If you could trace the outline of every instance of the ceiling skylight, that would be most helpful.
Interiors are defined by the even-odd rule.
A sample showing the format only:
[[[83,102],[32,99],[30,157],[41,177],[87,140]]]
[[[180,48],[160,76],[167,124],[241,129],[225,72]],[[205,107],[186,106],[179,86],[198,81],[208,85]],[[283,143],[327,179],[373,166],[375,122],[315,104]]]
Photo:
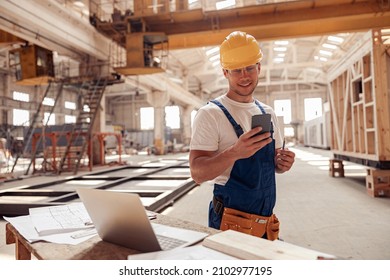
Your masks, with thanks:
[[[280,63],[284,62],[284,58],[282,57],[278,57],[274,58],[274,60],[275,63]]]
[[[277,45],[288,45],[289,43],[289,41],[283,40],[279,41],[275,41],[274,44]]]
[[[341,44],[344,40],[343,38],[336,36],[328,36],[328,40],[336,43]]]
[[[216,54],[218,55],[211,56],[209,59],[209,61],[212,61],[210,62],[217,60],[221,59],[220,58],[220,54]]]
[[[213,67],[215,67],[220,64],[220,62],[218,59],[216,62],[215,60],[212,64]]]
[[[319,53],[323,55],[330,56],[334,55],[333,54],[332,52],[324,50],[319,50]]]
[[[206,53],[207,57],[208,56],[212,55],[219,51],[219,47],[218,46],[207,50]]]
[[[332,44],[326,43],[325,43],[321,45],[325,48],[332,49],[334,50],[338,48],[337,46]]]
[[[275,47],[273,48],[275,52],[276,51],[283,52],[287,50],[287,48],[285,47]]]

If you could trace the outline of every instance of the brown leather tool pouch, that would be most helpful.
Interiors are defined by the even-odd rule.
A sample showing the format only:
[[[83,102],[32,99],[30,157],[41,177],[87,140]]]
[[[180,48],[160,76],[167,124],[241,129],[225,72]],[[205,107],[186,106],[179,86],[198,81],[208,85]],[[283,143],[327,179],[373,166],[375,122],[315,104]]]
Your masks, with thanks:
[[[266,232],[267,232],[267,239],[269,240],[273,240],[278,239],[279,233],[279,229],[280,223],[278,219],[275,214],[272,214],[269,218],[268,220]]]
[[[267,239],[274,240],[278,238],[279,228],[279,222],[275,215],[268,217],[252,214],[229,208],[225,207],[224,210],[220,227],[221,230],[226,230],[230,229],[256,236],[263,237],[266,232],[267,234]]]
[[[252,234],[252,224],[251,215],[247,213],[237,210],[225,207],[223,212],[222,219],[220,227],[221,230],[226,230],[230,229],[241,232],[249,234]],[[263,235],[265,232],[265,223],[264,226]]]

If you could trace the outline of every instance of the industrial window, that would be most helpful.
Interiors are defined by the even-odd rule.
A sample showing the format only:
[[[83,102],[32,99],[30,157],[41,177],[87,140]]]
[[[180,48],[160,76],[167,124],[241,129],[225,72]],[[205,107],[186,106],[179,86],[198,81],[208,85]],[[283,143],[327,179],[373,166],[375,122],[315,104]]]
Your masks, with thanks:
[[[53,98],[45,97],[42,103],[44,105],[50,106],[54,106],[55,100]]]
[[[178,106],[166,106],[165,109],[165,118],[166,126],[171,128],[172,129],[180,129],[180,110]]]
[[[144,107],[140,108],[140,124],[141,130],[147,130],[154,129],[154,108],[152,107]]]
[[[75,110],[76,108],[76,104],[75,102],[65,101],[65,108],[68,109]]]
[[[222,1],[216,2],[215,7],[216,5],[216,10],[226,9],[227,8],[232,7],[236,5],[236,1],[234,0],[224,0],[226,1]]]
[[[18,126],[28,126],[30,125],[29,120],[29,112],[28,110],[18,109],[13,109],[13,125]]]
[[[292,117],[291,104],[291,100],[289,99],[285,99],[283,100],[275,100],[274,102],[274,106],[275,114],[278,116],[283,116],[284,124],[290,124]]]
[[[20,101],[29,102],[29,94],[16,91],[13,91],[13,99],[16,100]]]
[[[305,98],[304,101],[305,121],[308,121],[316,118],[322,116],[322,98]]]
[[[76,123],[76,116],[69,115],[65,115],[65,123]]]
[[[55,114],[51,114],[51,116],[49,112],[45,112],[44,115],[44,124],[51,125],[55,125]]]

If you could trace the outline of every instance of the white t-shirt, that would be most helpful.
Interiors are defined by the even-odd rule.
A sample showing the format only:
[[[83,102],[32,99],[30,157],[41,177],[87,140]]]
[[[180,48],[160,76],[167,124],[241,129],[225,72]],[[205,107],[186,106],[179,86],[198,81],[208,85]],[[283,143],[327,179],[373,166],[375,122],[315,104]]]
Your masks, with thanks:
[[[217,151],[218,153],[223,151],[234,144],[237,140],[237,137],[233,127],[223,112],[218,106],[211,102],[208,103],[208,104],[199,109],[195,117],[192,130],[192,136],[190,146],[191,151],[192,150]],[[233,118],[241,127],[245,133],[251,130],[251,121],[252,115],[261,114],[261,111],[254,101],[250,103],[243,103],[237,102],[229,98],[225,94],[215,99],[224,105]],[[282,145],[282,140],[276,116],[272,108],[269,106],[260,102],[261,105],[267,113],[271,114],[271,119],[273,123],[274,132],[273,137],[275,140],[275,147],[279,149]],[[223,185],[228,181],[230,172],[233,166],[226,170],[223,174],[214,179],[215,183]]]

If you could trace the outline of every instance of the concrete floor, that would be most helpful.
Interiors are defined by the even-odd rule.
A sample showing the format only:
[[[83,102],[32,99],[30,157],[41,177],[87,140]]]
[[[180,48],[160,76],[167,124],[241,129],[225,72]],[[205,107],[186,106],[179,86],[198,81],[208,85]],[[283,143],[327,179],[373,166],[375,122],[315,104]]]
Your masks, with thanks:
[[[329,159],[333,154],[329,151],[304,147],[290,147],[296,154],[296,163],[289,173],[277,175],[277,203],[275,211],[281,223],[281,232],[280,236],[284,241],[300,246],[335,255],[343,259],[366,260],[377,260],[381,259],[390,260],[390,198],[372,198],[366,193],[365,180],[366,168],[363,166],[345,162],[345,178],[331,178],[328,173]],[[164,214],[197,223],[203,225],[207,225],[207,211],[209,202],[212,195],[212,186],[208,183],[204,183],[174,203],[174,205],[164,210]],[[5,245],[4,221],[0,219],[0,259],[14,259],[14,245]],[[149,157],[140,157],[131,157],[132,160],[144,160]],[[184,156],[180,154],[171,156]]]

